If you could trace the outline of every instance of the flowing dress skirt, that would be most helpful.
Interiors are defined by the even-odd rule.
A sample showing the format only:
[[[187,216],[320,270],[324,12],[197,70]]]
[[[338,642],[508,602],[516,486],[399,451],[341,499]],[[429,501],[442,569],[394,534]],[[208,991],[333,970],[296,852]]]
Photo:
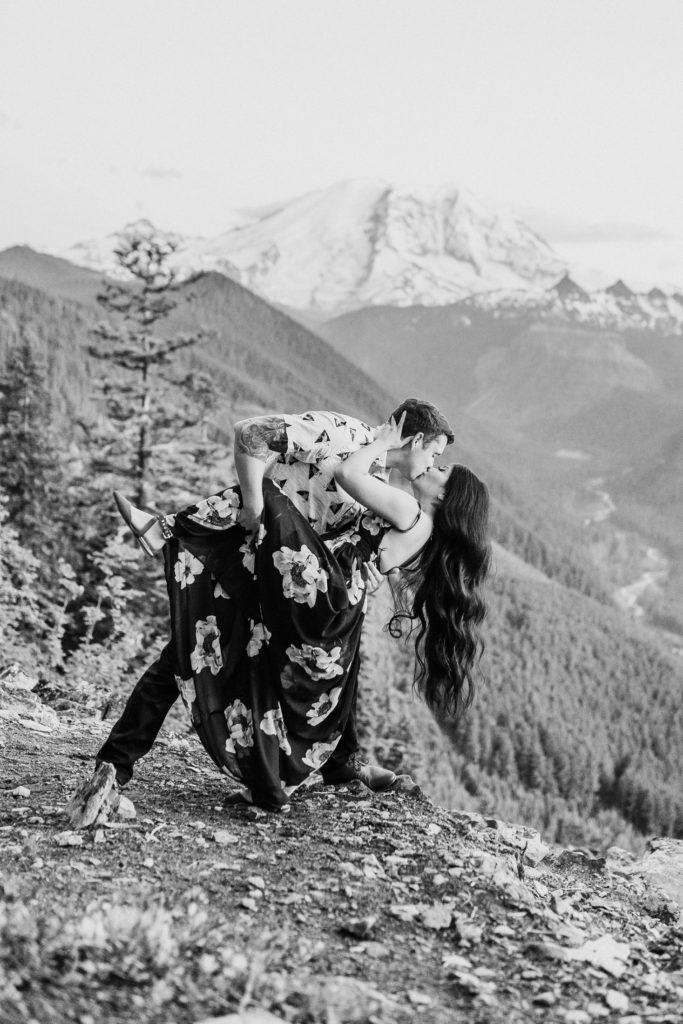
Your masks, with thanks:
[[[236,521],[241,501],[239,487],[231,488],[175,516],[174,539],[166,545],[165,554],[178,687],[203,745],[219,768],[241,782],[254,802],[273,809],[287,802],[291,793],[328,760],[340,739],[357,687],[360,636],[366,603],[367,562],[374,554],[376,536],[362,528],[361,519],[323,540],[272,480],[264,480],[264,510],[259,531],[248,536]]]

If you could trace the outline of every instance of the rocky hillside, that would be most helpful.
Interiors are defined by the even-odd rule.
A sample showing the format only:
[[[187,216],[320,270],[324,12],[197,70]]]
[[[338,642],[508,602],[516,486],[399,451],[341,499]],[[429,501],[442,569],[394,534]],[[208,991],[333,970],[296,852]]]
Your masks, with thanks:
[[[182,725],[165,732],[128,787],[128,800],[83,831],[71,831],[63,810],[69,794],[90,774],[93,754],[109,725],[80,714],[54,715],[24,688],[30,681],[6,678],[0,686],[0,737],[6,769],[0,801],[0,1014],[4,1024],[35,1022],[94,1024],[331,1024],[454,1024],[589,1024],[598,1018],[610,1024],[678,1024],[683,993],[683,844],[655,840],[641,859],[615,847],[600,857],[588,850],[549,846],[534,830],[435,804],[406,776],[391,793],[373,794],[358,783],[332,788],[313,786],[296,797],[288,816],[222,806],[226,783]]]

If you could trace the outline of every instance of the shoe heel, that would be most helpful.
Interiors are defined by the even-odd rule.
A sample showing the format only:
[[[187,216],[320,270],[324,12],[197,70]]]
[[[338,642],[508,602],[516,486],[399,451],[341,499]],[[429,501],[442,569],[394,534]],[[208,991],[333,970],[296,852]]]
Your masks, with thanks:
[[[131,513],[132,505],[120,492],[114,490],[113,493],[114,500],[118,511],[140,548],[150,557],[154,558],[157,554],[145,539],[143,533],[153,525],[152,521],[146,526],[144,531],[140,531],[133,525]]]

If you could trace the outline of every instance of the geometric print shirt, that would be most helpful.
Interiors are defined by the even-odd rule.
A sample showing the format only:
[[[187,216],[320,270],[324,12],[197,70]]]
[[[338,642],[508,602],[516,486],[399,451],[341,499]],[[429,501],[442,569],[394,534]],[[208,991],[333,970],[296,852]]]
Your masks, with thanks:
[[[374,440],[376,431],[366,423],[350,416],[329,411],[310,411],[302,414],[281,416],[286,425],[287,447],[266,469],[265,476],[273,480],[307,519],[317,534],[341,526],[355,517],[363,507],[335,483],[334,472],[349,454]],[[375,469],[384,469],[384,456],[375,465]]]

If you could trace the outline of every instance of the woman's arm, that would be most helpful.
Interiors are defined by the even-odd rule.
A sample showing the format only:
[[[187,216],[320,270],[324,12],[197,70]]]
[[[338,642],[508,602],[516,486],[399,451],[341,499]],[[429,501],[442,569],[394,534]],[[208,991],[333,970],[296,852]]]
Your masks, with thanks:
[[[370,473],[371,465],[389,449],[401,447],[402,420],[397,426],[393,421],[379,428],[375,440],[349,455],[345,461],[335,470],[335,480],[347,493],[365,507],[380,515],[399,530],[407,530],[414,521],[419,509],[419,505],[413,496],[374,477]]]

